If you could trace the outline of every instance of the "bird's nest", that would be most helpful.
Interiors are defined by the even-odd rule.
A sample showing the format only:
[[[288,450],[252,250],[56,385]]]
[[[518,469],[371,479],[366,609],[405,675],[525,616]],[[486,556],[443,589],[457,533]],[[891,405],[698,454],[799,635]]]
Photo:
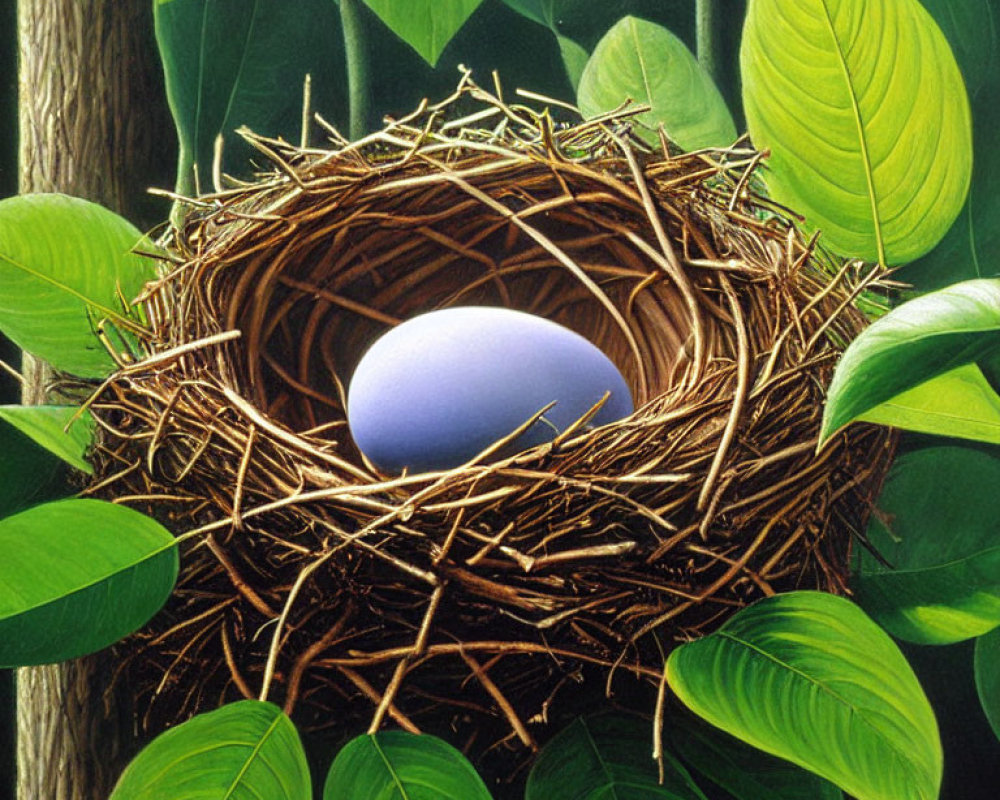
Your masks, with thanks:
[[[151,333],[91,406],[104,432],[96,492],[152,510],[186,538],[180,582],[170,605],[129,647],[155,724],[263,690],[309,725],[363,708],[374,729],[389,717],[410,730],[440,719],[498,720],[528,746],[561,688],[581,678],[598,694],[622,681],[658,687],[665,651],[711,629],[740,607],[766,595],[802,587],[844,593],[848,556],[892,454],[886,430],[856,425],[816,453],[824,391],[839,353],[866,323],[855,302],[876,274],[817,254],[781,211],[754,193],[761,156],[745,147],[680,155],[647,151],[629,137],[630,110],[575,126],[554,125],[549,115],[506,103],[465,80],[456,95],[351,144],[329,129],[329,148],[295,146],[246,134],[271,165],[259,181],[198,199],[168,241],[161,276],[140,298]],[[375,473],[356,451],[345,421],[344,390],[365,347],[389,327],[428,309],[471,304],[505,306],[548,317],[588,337],[616,363],[633,389],[637,411],[626,419],[592,431],[579,424],[549,443],[497,463],[484,458],[448,471],[392,477]]]

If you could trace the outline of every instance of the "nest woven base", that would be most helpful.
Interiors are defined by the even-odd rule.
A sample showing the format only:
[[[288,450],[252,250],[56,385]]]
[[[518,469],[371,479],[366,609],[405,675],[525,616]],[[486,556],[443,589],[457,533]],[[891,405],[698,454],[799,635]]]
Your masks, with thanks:
[[[489,94],[465,79],[456,95],[351,144],[329,129],[327,147],[298,147],[246,134],[272,166],[260,180],[193,201],[186,221],[170,235],[162,276],[141,298],[152,329],[139,359],[125,364],[91,406],[104,431],[96,492],[150,509],[186,538],[181,581],[170,606],[125,648],[123,666],[139,675],[152,729],[228,699],[266,694],[310,726],[342,718],[349,707],[375,729],[390,719],[411,730],[457,721],[496,720],[528,748],[563,690],[583,679],[594,696],[627,684],[657,686],[668,649],[712,629],[735,610],[763,596],[802,587],[844,593],[849,553],[892,455],[886,430],[856,425],[816,454],[824,391],[839,353],[866,323],[853,303],[876,273],[825,258],[788,223],[785,214],[750,192],[762,159],[747,148],[679,155],[647,151],[628,136],[630,110],[569,128]],[[502,305],[546,316],[588,337],[616,363],[632,387],[638,409],[630,418],[593,431],[577,425],[551,443],[502,461],[479,460],[449,471],[392,477],[375,473],[353,446],[344,416],[344,391],[361,353],[382,331],[420,312],[458,304]]]

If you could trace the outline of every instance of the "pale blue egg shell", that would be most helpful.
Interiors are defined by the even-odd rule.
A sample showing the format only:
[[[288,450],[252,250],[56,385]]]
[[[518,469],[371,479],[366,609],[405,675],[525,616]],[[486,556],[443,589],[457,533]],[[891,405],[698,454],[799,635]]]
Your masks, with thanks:
[[[449,469],[464,463],[517,428],[551,402],[557,403],[544,415],[549,424],[539,420],[496,457],[506,456],[553,439],[610,392],[610,397],[590,424],[598,427],[631,415],[634,406],[629,388],[615,365],[592,342],[553,321],[505,308],[473,306],[436,310],[403,322],[379,338],[363,356],[351,380],[348,395],[348,423],[356,445],[372,463],[387,473],[416,472]]]

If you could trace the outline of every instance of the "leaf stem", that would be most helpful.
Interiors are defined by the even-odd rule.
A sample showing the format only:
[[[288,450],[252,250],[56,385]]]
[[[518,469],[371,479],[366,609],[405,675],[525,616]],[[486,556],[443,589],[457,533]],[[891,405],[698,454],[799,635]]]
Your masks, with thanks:
[[[717,0],[696,0],[696,47],[698,60],[711,77],[717,86],[722,86],[720,53],[721,47],[721,3]]]
[[[340,0],[340,9],[345,48],[348,84],[349,120],[349,135],[352,140],[356,140],[364,136],[368,131],[368,120],[370,112],[370,70],[367,33],[360,6],[363,0]]]

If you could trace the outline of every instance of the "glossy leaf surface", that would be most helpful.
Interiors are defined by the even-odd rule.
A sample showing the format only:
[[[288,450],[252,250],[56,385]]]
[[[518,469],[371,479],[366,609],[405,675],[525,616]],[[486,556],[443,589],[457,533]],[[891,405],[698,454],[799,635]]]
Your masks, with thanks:
[[[775,199],[805,215],[808,228],[822,230],[824,244],[844,255],[890,264],[906,263],[931,250],[945,235],[964,204],[970,183],[972,162],[970,109],[961,73],[943,33],[918,0],[750,0],[741,51],[744,105],[753,144],[772,153],[767,183]]]
[[[365,0],[366,4],[401,38],[411,46],[431,65],[435,64],[446,46],[483,0],[408,0],[404,4],[393,0]]]
[[[178,192],[187,195],[210,191],[215,138],[221,134],[224,140],[222,171],[245,178],[252,170],[252,151],[234,132],[244,125],[259,134],[298,142],[300,138],[305,74],[312,76],[312,107],[336,121],[336,112],[346,107],[346,81],[343,75],[343,47],[337,6],[330,0],[174,0],[156,0],[154,11],[156,38],[164,70],[168,101],[174,118],[180,144],[177,183]]]
[[[1000,279],[980,279],[964,282],[908,301],[874,322],[850,344],[838,363],[828,392],[820,438],[821,444],[842,427],[879,405],[924,382],[964,364],[973,362],[1000,346]]]
[[[689,716],[678,720],[679,715],[669,714],[668,721],[671,741],[677,754],[698,773],[725,790],[736,800],[843,800],[843,792],[833,784],[789,762],[776,758],[748,745],[705,722]]]
[[[895,637],[922,644],[945,644],[979,636],[1000,624],[1000,539],[997,528],[996,490],[1000,485],[1000,458],[974,449],[948,446],[925,448],[900,455],[893,464],[868,527],[868,540],[891,567],[881,563],[869,552],[859,547],[854,585],[861,606]]]
[[[922,433],[961,438],[996,444],[1000,444],[1000,397],[985,378],[983,372],[973,363],[949,371],[906,391],[860,415],[859,420],[885,425]]]
[[[100,650],[139,628],[159,610],[169,596],[177,576],[178,559],[172,536],[156,521],[129,508],[95,500],[70,499],[37,506],[0,521],[0,667],[22,666],[63,661]]]
[[[616,23],[598,43],[583,71],[577,91],[578,106],[585,117],[593,117],[616,108],[629,99],[651,106],[651,110],[637,117],[644,124],[636,131],[654,146],[660,144],[656,126],[662,124],[668,137],[685,150],[732,144],[736,137],[735,125],[722,97],[709,76],[681,40],[666,28],[629,15]]]
[[[97,322],[105,318],[125,328],[129,324],[120,297],[132,301],[146,281],[155,276],[154,261],[131,252],[143,238],[139,231],[124,219],[94,203],[60,194],[33,194],[0,200],[0,329],[21,348],[64,371],[85,378],[103,377],[112,371],[114,363],[94,333]]]
[[[735,614],[714,633],[673,650],[667,662],[667,679],[672,690],[694,713],[749,744],[797,764],[833,782],[860,800],[937,799],[942,775],[942,753],[935,716],[909,665],[887,634],[853,604],[842,598],[819,592],[796,592],[767,598]]]
[[[942,242],[932,251],[899,273],[900,280],[911,282],[921,291],[929,291],[964,279],[1000,276],[1000,194],[994,190],[1000,182],[1000,150],[995,145],[995,133],[1000,125],[1000,35],[998,27],[1000,9],[990,0],[920,0],[941,27],[951,46],[965,78],[972,108],[973,124],[973,173],[969,197],[958,218]]]
[[[616,798],[620,800],[704,800],[704,796],[687,771],[671,753],[664,753],[664,782],[659,784],[657,763],[651,757],[653,731],[649,722],[626,715],[605,713],[579,718],[555,736],[546,746],[538,757],[528,778],[525,800],[600,800],[604,798]]]
[[[363,735],[352,740],[339,752],[328,773],[322,800],[490,800],[491,795],[476,771],[459,751],[439,738],[428,735],[416,735],[401,731],[387,731],[372,735]]]
[[[309,770],[298,733],[290,719],[271,703],[245,700],[197,716],[157,737],[126,768],[109,800],[232,800],[308,800],[312,796]]]
[[[1000,740],[1000,628],[995,630],[977,639],[974,659],[976,687],[985,713],[996,735]]]
[[[93,473],[93,466],[84,458],[93,441],[95,422],[88,411],[81,413],[76,406],[13,406],[0,406],[0,420],[14,427],[30,438],[37,444],[75,468],[89,474]]]

